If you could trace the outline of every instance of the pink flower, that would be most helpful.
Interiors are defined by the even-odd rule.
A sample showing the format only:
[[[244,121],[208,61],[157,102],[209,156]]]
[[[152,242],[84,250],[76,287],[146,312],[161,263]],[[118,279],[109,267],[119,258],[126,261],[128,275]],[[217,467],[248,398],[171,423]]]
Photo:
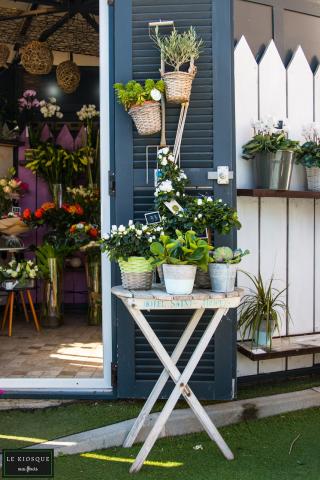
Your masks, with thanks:
[[[0,390],[0,395],[6,394],[5,393],[5,391],[4,390]]]
[[[23,95],[25,98],[32,97],[36,97],[37,93],[35,90],[30,89],[26,90],[23,94]]]

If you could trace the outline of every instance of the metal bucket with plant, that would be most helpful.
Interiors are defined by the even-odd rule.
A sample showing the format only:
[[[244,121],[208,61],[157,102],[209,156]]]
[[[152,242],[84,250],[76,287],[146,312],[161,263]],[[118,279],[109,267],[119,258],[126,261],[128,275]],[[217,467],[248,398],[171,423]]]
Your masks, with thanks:
[[[272,348],[272,337],[276,331],[280,337],[281,323],[281,314],[290,316],[286,303],[283,298],[286,288],[279,290],[273,286],[274,278],[272,277],[269,282],[265,285],[260,273],[257,277],[246,272],[242,272],[250,279],[254,288],[249,290],[251,292],[244,296],[238,310],[239,314],[238,326],[240,330],[242,339],[251,338],[254,345]]]
[[[240,248],[234,251],[228,247],[218,247],[210,257],[209,271],[211,283],[212,291],[216,293],[226,293],[234,291],[236,278],[237,266],[241,261],[243,256],[249,254],[249,250],[242,251]]]

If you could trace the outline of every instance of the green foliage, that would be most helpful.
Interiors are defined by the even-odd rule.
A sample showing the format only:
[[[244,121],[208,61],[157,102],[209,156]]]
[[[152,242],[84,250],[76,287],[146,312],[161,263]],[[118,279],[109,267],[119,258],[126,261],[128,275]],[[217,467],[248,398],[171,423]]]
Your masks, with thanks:
[[[154,264],[157,266],[164,264],[181,265],[196,265],[204,271],[207,271],[209,260],[209,253],[212,248],[205,240],[198,238],[194,231],[187,231],[185,234],[178,230],[176,232],[176,238],[171,238],[167,235],[161,235],[160,240],[151,244],[150,249],[152,254],[155,258]]]
[[[274,153],[280,150],[284,150],[297,151],[299,142],[288,139],[284,131],[279,133],[260,133],[254,136],[248,143],[243,146],[243,157],[249,159],[254,157],[256,153],[263,152],[270,152]]]
[[[249,250],[241,251],[243,250],[239,249],[232,251],[232,249],[228,247],[218,247],[213,253],[211,257],[210,258],[212,263],[236,264],[240,263],[242,259],[242,257],[249,254]]]
[[[238,326],[241,331],[242,338],[251,337],[253,342],[255,337],[261,329],[264,323],[266,327],[266,334],[271,346],[272,342],[272,336],[276,330],[280,336],[281,321],[280,314],[281,310],[285,314],[289,314],[285,303],[281,298],[282,294],[286,291],[286,288],[280,291],[273,287],[273,276],[267,285],[265,285],[260,274],[257,276],[243,272],[253,283],[254,289],[251,293],[244,296],[239,307],[239,317]]]
[[[118,227],[114,225],[111,230],[110,235],[106,235],[101,241],[102,247],[102,251],[107,253],[111,261],[116,261],[120,259],[127,260],[129,257],[134,256],[143,257],[147,259],[151,257],[150,248],[150,244],[156,237],[154,234],[153,228],[139,223],[134,224],[131,220],[127,227],[121,225]]]
[[[41,274],[44,279],[50,279],[50,272],[48,264],[48,259],[57,258],[58,262],[58,266],[62,271],[63,263],[64,259],[72,252],[71,248],[65,245],[54,245],[45,241],[42,245],[37,247],[35,251],[37,261],[37,265]]]
[[[170,35],[162,36],[159,33],[159,27],[156,28],[155,34],[152,38],[160,51],[166,64],[172,66],[177,71],[179,71],[182,65],[198,59],[200,55],[203,42],[197,35],[196,30],[192,26],[186,31],[180,33],[174,28]]]
[[[114,84],[114,88],[116,91],[116,95],[119,103],[124,106],[126,111],[132,107],[136,105],[143,105],[147,101],[153,101],[152,92],[155,89],[164,94],[165,89],[164,82],[160,80],[156,82],[151,79],[147,79],[144,84],[144,86],[138,82],[134,80],[129,81],[127,84],[117,83]]]
[[[26,152],[26,168],[30,169],[33,173],[38,175],[44,179],[47,182],[52,194],[54,184],[61,184],[67,186],[73,186],[78,176],[86,170],[89,160],[87,156],[83,155],[82,148],[79,151],[71,152],[60,146],[55,145],[51,142],[44,142],[46,143],[41,143],[35,148]]]
[[[312,141],[307,141],[299,148],[296,154],[296,163],[303,165],[308,168],[315,167],[320,168],[320,144],[316,142]]]

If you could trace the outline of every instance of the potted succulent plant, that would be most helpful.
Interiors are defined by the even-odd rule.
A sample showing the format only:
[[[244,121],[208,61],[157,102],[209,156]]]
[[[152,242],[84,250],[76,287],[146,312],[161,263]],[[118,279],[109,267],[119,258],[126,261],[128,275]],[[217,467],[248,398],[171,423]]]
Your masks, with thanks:
[[[245,272],[242,272],[250,279],[254,287],[254,291],[250,289],[250,293],[244,296],[239,307],[239,316],[238,325],[243,339],[250,337],[254,345],[259,346],[267,347],[271,348],[273,335],[276,330],[280,336],[281,319],[280,313],[289,314],[286,304],[281,298],[286,289],[280,291],[273,287],[273,278],[270,279],[269,283],[265,285],[260,274],[257,276],[251,275]]]
[[[191,230],[186,232],[185,234],[178,230],[176,232],[176,238],[171,238],[167,235],[161,235],[160,240],[152,243],[150,248],[151,252],[155,259],[153,263],[157,266],[162,265],[163,267],[164,280],[167,292],[171,294],[190,294],[193,290],[197,266],[206,272],[209,261],[209,251],[212,249],[205,240],[198,238],[195,232]]]
[[[234,251],[228,247],[218,247],[210,257],[210,262],[209,269],[212,291],[216,293],[225,293],[232,292],[235,287],[235,283],[237,266],[241,261],[243,256],[249,254],[249,250],[242,251],[240,248]]]
[[[200,55],[203,42],[197,35],[195,29],[191,26],[188,30],[180,33],[174,28],[170,35],[161,36],[159,33],[159,28],[156,28],[155,35],[151,37],[160,51],[164,63],[174,68],[174,71],[168,72],[162,72],[162,76],[164,80],[166,89],[166,98],[168,102],[175,103],[184,103],[189,101],[192,87],[192,83],[196,73],[196,68],[193,62],[198,59]],[[179,70],[184,64],[189,64],[188,72]]]
[[[298,141],[289,140],[287,130],[283,121],[275,122],[274,118],[268,118],[264,120],[253,122],[254,137],[243,146],[243,158],[248,159],[253,159],[256,188],[261,188],[279,190],[289,190],[291,178],[294,162],[294,155],[298,147]]]
[[[114,84],[118,101],[122,105],[132,118],[140,135],[152,135],[159,132],[161,129],[161,117],[160,100],[165,88],[163,80],[156,81],[148,78],[143,85],[136,81],[132,80],[126,84],[118,83]]]
[[[102,251],[107,252],[110,260],[118,262],[120,268],[122,281],[122,286],[127,289],[142,290],[146,290],[151,289],[152,283],[152,279],[154,267],[152,263],[153,259],[150,250],[150,244],[156,238],[151,227],[137,223],[135,224],[130,220],[128,226],[121,225],[118,227],[113,224],[110,234],[106,236],[102,239]]]
[[[316,123],[312,123],[303,128],[303,135],[306,141],[298,150],[296,156],[296,163],[304,166],[306,170],[308,186],[308,190],[313,191],[320,191],[320,125]]]

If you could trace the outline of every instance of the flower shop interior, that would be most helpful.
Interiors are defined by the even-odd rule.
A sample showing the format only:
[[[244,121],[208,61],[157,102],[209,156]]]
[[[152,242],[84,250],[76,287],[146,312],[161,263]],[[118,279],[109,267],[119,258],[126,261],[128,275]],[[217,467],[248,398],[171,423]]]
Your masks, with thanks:
[[[99,386],[103,378],[103,352],[101,306],[101,253],[97,244],[100,234],[99,111],[99,1],[36,2],[0,0],[0,189],[1,217],[0,221],[1,283],[0,301],[3,309],[0,337],[0,376],[8,387],[19,384],[23,389],[37,381],[52,388]]]

